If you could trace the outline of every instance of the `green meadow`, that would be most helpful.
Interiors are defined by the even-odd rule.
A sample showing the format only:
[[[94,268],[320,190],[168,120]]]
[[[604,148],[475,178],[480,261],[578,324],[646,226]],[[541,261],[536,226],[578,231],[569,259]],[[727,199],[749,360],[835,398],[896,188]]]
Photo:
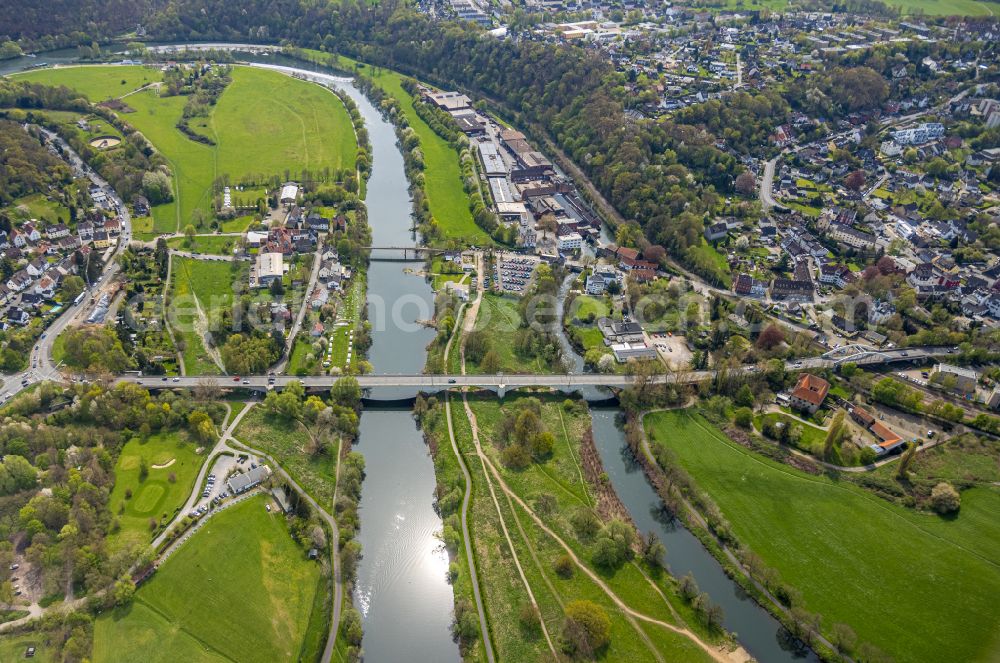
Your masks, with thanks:
[[[997,661],[1000,653],[1000,545],[1000,488],[984,487],[963,491],[961,512],[951,520],[893,505],[854,485],[823,475],[809,475],[755,454],[731,441],[699,415],[677,411],[647,414],[644,425],[653,445],[666,445],[681,466],[721,509],[738,539],[778,573],[783,581],[801,591],[805,608],[822,616],[822,630],[828,633],[835,623],[849,624],[861,642],[872,643],[898,661]]]
[[[236,661],[258,663],[300,660],[317,589],[321,586],[321,566],[307,560],[305,552],[290,536],[283,513],[265,510],[265,497],[253,497],[216,515],[162,565],[148,582],[139,588],[131,605],[100,616],[95,622],[93,662],[142,661],[152,663]]]
[[[120,528],[112,538],[114,544],[123,547],[148,544],[150,540],[150,520],[171,519],[189,496],[205,456],[195,454],[195,444],[186,441],[176,433],[154,434],[145,441],[135,438],[125,443],[115,467],[115,483],[109,499],[109,507]],[[140,480],[140,467],[144,460],[149,474],[145,480]]]
[[[186,372],[193,374],[207,374],[218,373],[219,369],[205,348],[204,335],[209,328],[209,324],[221,310],[232,305],[235,283],[245,281],[245,264],[241,264],[234,270],[234,263],[226,261],[210,261],[174,256],[172,260],[172,276],[169,318],[176,337],[184,342],[183,356]]]
[[[155,86],[128,96],[123,100],[134,112],[122,113],[124,119],[138,129],[169,162],[175,180],[175,201],[153,208],[154,231],[158,233],[180,232],[189,222],[203,230],[208,228],[212,216],[213,180],[226,174],[235,182],[248,175],[265,181],[272,176],[295,178],[302,170],[318,171],[353,167],[357,146],[350,118],[339,97],[321,87],[272,71],[247,67],[234,67],[232,80],[208,118],[197,118],[194,129],[217,142],[212,146],[192,141],[175,127],[188,97],[161,97]],[[34,81],[75,88],[94,102],[124,95],[161,78],[160,71],[136,66],[89,66],[41,70],[24,75]],[[202,210],[202,222],[196,222],[195,210]]]

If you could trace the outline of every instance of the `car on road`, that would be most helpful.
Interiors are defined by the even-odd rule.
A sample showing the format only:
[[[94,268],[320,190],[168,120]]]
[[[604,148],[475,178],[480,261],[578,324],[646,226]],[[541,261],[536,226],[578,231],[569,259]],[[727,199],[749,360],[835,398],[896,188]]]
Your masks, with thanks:
[[[172,382],[176,383],[180,382],[180,378],[178,377],[174,377],[172,380]]]
[[[909,355],[909,353],[905,351],[903,351],[902,353],[901,351],[901,356],[906,357],[910,356]]]
[[[239,382],[240,380],[240,376],[234,376],[233,379],[234,382]]]
[[[19,564],[15,563],[13,563],[9,566],[9,570],[13,571],[18,569],[19,568]]]
[[[164,377],[160,380],[167,383],[168,379],[167,377]]]
[[[448,384],[456,384],[456,379],[453,378],[448,380]]]
[[[247,379],[244,379],[242,382],[243,385],[249,385],[250,383],[251,382]]]

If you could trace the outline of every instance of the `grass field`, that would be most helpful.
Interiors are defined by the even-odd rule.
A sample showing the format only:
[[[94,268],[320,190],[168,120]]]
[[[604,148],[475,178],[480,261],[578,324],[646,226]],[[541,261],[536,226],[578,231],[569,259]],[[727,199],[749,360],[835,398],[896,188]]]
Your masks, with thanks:
[[[109,509],[120,525],[120,531],[112,537],[113,544],[123,548],[150,543],[150,519],[172,518],[176,510],[182,507],[190,492],[205,457],[194,453],[195,444],[184,441],[177,433],[153,434],[145,443],[137,438],[125,443],[115,467],[115,483],[109,499]],[[143,481],[139,481],[140,465],[144,458],[150,475]],[[154,465],[163,465],[171,462],[168,468],[156,469]],[[131,490],[131,498],[126,499],[125,493]],[[169,479],[172,474],[176,478],[173,483]]]
[[[444,239],[456,239],[466,244],[474,244],[480,246],[493,244],[492,239],[476,224],[468,207],[468,197],[464,191],[458,157],[455,150],[418,116],[412,105],[413,98],[401,87],[402,75],[388,70],[380,69],[374,77],[378,85],[399,101],[409,124],[418,135],[425,162],[425,187],[431,213],[439,225]]]
[[[300,423],[276,417],[262,407],[255,407],[242,419],[236,432],[237,439],[253,447],[267,452],[322,506],[332,513],[335,488],[337,458],[335,454],[324,454],[309,456],[304,450],[309,440],[309,434]]]
[[[169,162],[175,179],[175,201],[153,208],[155,232],[177,232],[192,222],[194,210],[201,209],[211,221],[212,182],[217,177],[228,174],[234,182],[245,176],[282,176],[288,169],[293,177],[303,169],[314,171],[353,167],[357,147],[349,115],[337,96],[322,88],[272,71],[239,66],[233,70],[233,81],[222,95],[201,131],[217,143],[214,147],[187,139],[175,126],[182,113],[186,96],[160,97],[153,88],[129,96],[125,101],[135,112],[124,114],[125,119],[143,133]],[[31,72],[24,77],[48,84],[59,84],[78,89],[94,101],[122,95],[147,83],[160,80],[160,72],[139,67],[90,67],[71,67]]]
[[[18,215],[18,207],[23,207],[27,209],[29,218],[43,220],[53,223],[60,222],[69,223],[69,210],[64,205],[49,199],[44,194],[33,194],[13,201],[12,206],[14,215]]]
[[[298,660],[321,574],[320,566],[306,559],[305,551],[290,538],[283,514],[264,511],[265,497],[253,497],[218,514],[160,567],[154,576],[138,590],[131,606],[102,615],[95,623],[93,659],[96,663],[140,660],[150,663],[181,661],[239,661],[248,663]]]
[[[673,660],[698,661],[708,658],[694,643],[659,626],[631,624],[592,580],[578,570],[567,578],[554,573],[553,563],[565,551],[532,521],[526,510],[499,493],[500,512],[513,540],[516,552],[549,632],[556,638],[560,632],[564,605],[571,600],[586,599],[602,605],[611,619],[611,644],[599,659],[609,661]],[[520,623],[519,610],[528,597],[500,527],[500,517],[487,488],[482,466],[474,453],[469,422],[459,399],[454,399],[452,407],[456,438],[473,478],[473,498],[470,510],[470,528],[487,613],[499,661],[545,660],[548,656],[543,636],[526,632]],[[584,561],[592,558],[591,544],[578,540],[567,517],[575,510],[593,508],[596,498],[584,477],[580,458],[581,440],[590,423],[585,411],[566,412],[559,398],[542,398],[542,420],[555,437],[554,453],[546,461],[519,472],[501,469],[503,477],[513,491],[539,512],[538,504],[543,495],[555,505],[541,517]],[[669,623],[678,623],[669,606],[688,619],[687,608],[674,598],[664,576],[654,583],[665,593],[661,596],[643,575],[638,564],[627,563],[615,571],[597,570],[601,578],[632,608]],[[503,412],[511,408],[519,397],[513,396],[501,401],[489,396],[470,399],[480,427],[480,439],[495,465],[502,468],[494,436]],[[439,416],[431,425],[446,454],[450,452],[445,421]],[[454,473],[458,468],[438,460],[439,471]],[[658,653],[654,654],[640,634],[640,627]]]
[[[996,661],[1000,652],[1000,608],[995,600],[1000,584],[1000,489],[978,488],[964,492],[961,513],[952,521],[894,506],[852,485],[824,476],[810,476],[758,456],[731,442],[698,415],[673,412],[649,414],[644,421],[653,443],[668,445],[682,466],[721,508],[738,539],[778,572],[784,581],[801,590],[807,609],[821,614],[826,632],[835,623],[847,623],[857,632],[860,642],[870,642],[900,661],[931,661],[935,660]]]
[[[523,358],[516,353],[514,345],[515,335],[521,325],[521,316],[516,298],[486,293],[483,297],[476,323],[474,329],[485,331],[490,339],[490,347],[499,355],[501,362],[501,371],[508,373],[549,373],[552,369],[540,358]],[[467,371],[472,374],[482,373],[481,369],[471,362],[467,362]],[[455,347],[450,361],[457,361],[460,354]]]
[[[231,255],[233,247],[237,238],[233,236],[223,235],[196,235],[193,239],[189,240],[185,237],[173,237],[167,240],[169,248],[185,251],[193,251],[205,254],[224,255]]]
[[[13,636],[7,636],[0,638],[0,660],[5,663],[24,660],[36,663],[53,663],[60,660],[54,648],[45,644],[45,634],[37,634],[33,633]],[[24,657],[27,647],[36,647],[35,657],[28,659]]]
[[[235,281],[242,282],[246,265],[238,263],[235,272],[233,267],[234,263],[181,258],[174,256],[172,260],[172,277],[169,319],[175,334],[186,343],[183,353],[186,372],[194,374],[218,373],[219,369],[205,348],[203,334],[208,328],[208,321],[220,310],[232,305]]]

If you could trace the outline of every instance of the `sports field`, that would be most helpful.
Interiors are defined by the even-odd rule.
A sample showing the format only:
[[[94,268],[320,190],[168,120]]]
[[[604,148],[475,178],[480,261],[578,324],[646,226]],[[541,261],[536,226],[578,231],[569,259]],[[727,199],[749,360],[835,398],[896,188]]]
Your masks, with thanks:
[[[211,220],[212,184],[216,177],[228,175],[234,182],[245,176],[260,175],[262,180],[274,175],[296,177],[303,169],[313,171],[354,167],[356,143],[350,118],[340,99],[328,90],[273,71],[237,66],[232,73],[232,80],[208,118],[197,118],[197,130],[217,142],[212,146],[189,140],[176,127],[187,98],[183,96],[161,97],[158,89],[150,88],[127,96],[123,101],[136,112],[124,113],[123,118],[143,133],[170,164],[175,180],[175,201],[153,208],[154,229],[157,233],[182,231],[189,222],[205,230]],[[160,71],[141,67],[88,66],[40,70],[24,75],[34,81],[77,88],[94,102],[123,95],[160,78]],[[205,220],[196,224],[193,211],[201,209]]]
[[[111,537],[114,545],[122,547],[148,544],[150,540],[150,519],[172,518],[176,509],[182,506],[189,495],[205,456],[194,453],[195,445],[185,441],[176,433],[154,434],[145,442],[136,437],[124,445],[115,468],[115,483],[109,499],[109,507],[121,530]],[[144,481],[140,481],[140,467],[144,460],[149,474]],[[132,497],[125,498],[129,490]],[[172,474],[175,481],[169,481]]]
[[[267,663],[298,660],[320,578],[321,566],[306,559],[305,551],[290,538],[283,514],[265,511],[263,497],[254,497],[213,517],[138,590],[131,606],[102,615],[95,623],[93,659],[96,663],[127,661],[162,663],[205,661],[239,661],[245,663]]]
[[[647,414],[644,422],[653,444],[666,444],[681,465],[722,510],[738,539],[779,573],[783,581],[801,590],[807,610],[822,614],[822,629],[828,633],[834,623],[850,624],[862,642],[873,644],[899,661],[997,661],[1000,654],[1000,542],[1000,489],[983,487],[963,492],[960,515],[950,520],[896,506],[850,484],[822,476],[808,475],[757,455],[731,441],[699,415],[680,412]]]

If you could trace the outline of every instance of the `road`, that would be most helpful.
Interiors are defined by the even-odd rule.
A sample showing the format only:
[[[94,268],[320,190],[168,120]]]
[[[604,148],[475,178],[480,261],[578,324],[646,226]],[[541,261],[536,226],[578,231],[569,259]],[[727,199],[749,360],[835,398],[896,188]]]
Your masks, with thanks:
[[[303,295],[300,307],[287,338],[284,351],[280,359],[272,368],[276,373],[284,372],[292,353],[296,336],[300,330],[306,314],[309,308],[311,295],[316,285],[320,268],[322,262],[321,257],[324,245],[322,236],[317,243],[317,249],[313,254],[313,262],[309,280]]]
[[[79,304],[70,304],[63,313],[53,321],[40,337],[32,349],[28,368],[18,373],[4,377],[4,383],[0,390],[0,401],[6,400],[32,383],[44,380],[61,380],[51,356],[53,343],[60,333],[90,305],[90,297],[84,297]],[[119,267],[117,258],[128,244],[131,236],[131,218],[125,203],[103,178],[87,166],[75,151],[52,131],[40,128],[47,141],[60,147],[62,158],[68,162],[76,176],[87,176],[92,183],[105,191],[121,222],[121,231],[115,251],[103,268],[102,274],[97,283],[88,285],[87,293],[96,294],[117,275]]]
[[[355,376],[362,389],[385,387],[408,387],[437,390],[462,387],[489,387],[503,389],[530,387],[574,388],[587,386],[625,388],[637,382],[633,375],[585,373],[581,374],[530,374],[448,375],[421,374],[367,375]],[[308,389],[329,389],[341,376],[249,376],[232,378],[216,376],[201,375],[169,378],[157,376],[120,376],[117,380],[135,383],[147,388],[192,388],[209,382],[221,387],[230,386],[263,390],[271,388],[280,390],[292,381],[299,381]],[[862,365],[880,365],[898,362],[920,361],[953,354],[952,347],[928,347],[879,351],[868,349],[854,353],[839,350],[835,353],[787,362],[786,369],[790,371],[833,367],[846,362]],[[691,371],[679,374],[660,374],[649,378],[651,383],[698,382],[714,377],[714,371]],[[749,365],[741,370],[750,374],[758,369]]]

